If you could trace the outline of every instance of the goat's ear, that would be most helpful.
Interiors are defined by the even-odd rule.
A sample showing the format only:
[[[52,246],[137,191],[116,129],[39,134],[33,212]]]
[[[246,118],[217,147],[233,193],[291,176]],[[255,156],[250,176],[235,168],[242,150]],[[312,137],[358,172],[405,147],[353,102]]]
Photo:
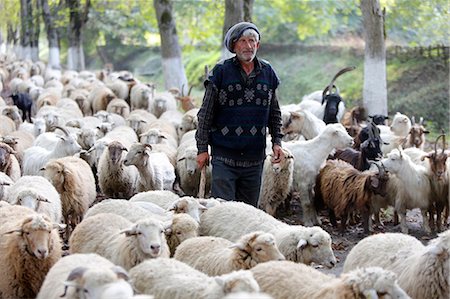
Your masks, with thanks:
[[[299,119],[301,116],[299,113],[292,111],[290,113],[292,118],[295,119]]]
[[[428,155],[424,155],[420,157],[420,160],[423,161],[427,158],[430,158],[430,154],[426,154]]]
[[[425,134],[429,134],[431,132],[427,130],[424,130],[423,133]]]
[[[379,179],[375,176],[371,176],[370,179],[370,184],[372,188],[378,188],[379,184]]]
[[[15,230],[9,231],[4,233],[4,235],[15,233],[17,232],[18,233],[22,234],[23,232],[23,230],[21,229],[17,229]]]

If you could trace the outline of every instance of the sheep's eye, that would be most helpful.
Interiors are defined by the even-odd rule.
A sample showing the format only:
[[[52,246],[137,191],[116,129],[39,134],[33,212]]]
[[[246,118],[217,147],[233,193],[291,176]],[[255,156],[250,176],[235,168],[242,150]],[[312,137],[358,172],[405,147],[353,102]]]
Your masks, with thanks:
[[[256,249],[257,253],[258,252],[262,251],[262,249],[263,248],[259,247],[257,248]]]
[[[30,235],[30,232],[27,232],[24,234],[29,235]]]
[[[315,248],[319,247],[319,245],[310,245]]]
[[[161,234],[164,233],[164,230],[161,230],[160,232]]]
[[[176,232],[177,235],[181,235],[183,233],[180,232]]]

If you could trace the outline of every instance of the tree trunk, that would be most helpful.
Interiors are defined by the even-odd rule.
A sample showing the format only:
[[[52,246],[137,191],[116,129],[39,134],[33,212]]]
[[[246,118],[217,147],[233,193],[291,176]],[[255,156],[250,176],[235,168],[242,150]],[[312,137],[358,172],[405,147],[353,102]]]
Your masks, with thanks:
[[[253,9],[254,1],[255,0],[244,0],[243,6],[244,20],[244,21],[248,22],[252,22]]]
[[[386,68],[385,33],[384,32],[384,13],[380,8],[379,0],[361,0],[361,8],[363,20],[365,45],[364,74],[363,101],[368,114],[380,114],[387,115],[388,111],[387,106],[387,91]]]
[[[20,41],[20,46],[18,49],[18,57],[21,59],[31,59],[31,39],[32,17],[32,9],[31,0],[21,0],[20,3],[21,30]]]
[[[244,21],[244,0],[225,0],[225,11],[223,31],[222,40],[223,41],[226,34],[229,28],[238,23]],[[235,55],[229,51],[222,42],[222,49],[221,58],[226,59]]]
[[[58,33],[55,27],[54,20],[54,15],[52,15],[50,8],[48,4],[48,0],[41,0],[41,4],[43,17],[47,34],[48,44],[49,49],[48,64],[49,67],[57,69],[60,69],[60,49],[59,44]]]
[[[19,39],[18,28],[13,26],[13,24],[9,23],[7,25],[7,33],[6,52],[7,54],[16,53],[20,52],[19,51]]]
[[[172,11],[172,2],[169,0],[154,0],[154,6],[158,24],[161,41],[162,64],[165,83],[165,88],[168,89],[175,87],[181,91],[183,89],[184,94],[187,94],[188,88],[187,80],[183,64],[182,62],[181,49],[179,45],[177,33],[176,29],[176,25]]]
[[[32,61],[39,61],[39,47],[40,25],[40,14],[41,8],[40,3],[41,2],[37,1],[35,3],[36,5],[32,15],[31,39],[30,41],[31,49],[31,57]]]
[[[66,0],[66,4],[70,11],[70,17],[68,39],[69,37],[68,62],[67,69],[72,70],[81,71],[85,69],[85,61],[83,49],[82,38],[82,30],[88,19],[88,15],[90,6],[90,0],[86,0],[86,4],[82,9],[81,5],[80,0]]]

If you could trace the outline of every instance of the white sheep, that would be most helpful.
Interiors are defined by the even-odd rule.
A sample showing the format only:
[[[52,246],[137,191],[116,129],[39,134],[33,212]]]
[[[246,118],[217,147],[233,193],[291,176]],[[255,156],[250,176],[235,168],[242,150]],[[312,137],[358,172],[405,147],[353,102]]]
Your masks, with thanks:
[[[158,118],[161,120],[166,121],[170,123],[176,128],[178,134],[178,131],[181,124],[183,116],[183,113],[178,110],[168,110],[161,114],[162,115]]]
[[[153,100],[153,96],[155,89],[155,85],[153,84],[148,84],[138,83],[131,88],[130,94],[130,98],[131,110],[140,109],[148,110],[151,105]]]
[[[2,137],[0,137],[0,141],[3,142],[7,144],[16,152],[15,155],[20,165],[22,165],[23,158],[23,154],[25,150],[33,145],[34,137],[33,135],[25,131],[19,130],[12,132],[9,134]]]
[[[96,253],[108,259],[114,263],[128,270],[148,258],[169,257],[170,253],[165,237],[163,222],[149,218],[145,218],[133,223],[118,215],[109,213],[103,213],[86,218],[76,227],[71,236],[69,241],[71,253]]]
[[[273,297],[265,293],[257,292],[249,293],[251,292],[235,292],[237,293],[233,293],[226,295],[228,296],[223,297],[223,299],[274,299]]]
[[[132,287],[128,282],[128,273],[122,268],[117,266],[108,260],[96,254],[74,254],[63,257],[50,269],[37,295],[37,299],[58,299],[62,297],[69,299],[73,299],[84,298],[85,294],[89,294],[90,298],[112,298],[107,296],[115,295],[113,298],[122,299],[130,299],[133,295],[133,291]]]
[[[142,136],[146,134],[150,129],[158,129],[160,133],[165,135],[167,138],[172,137],[169,141],[171,142],[175,141],[175,148],[178,144],[178,137],[177,132],[175,126],[171,123],[165,120],[158,119],[156,120],[151,122],[145,127],[145,131],[140,135]]]
[[[431,187],[429,178],[429,174],[426,167],[414,163],[408,155],[404,154],[400,151],[393,151],[386,156],[388,157],[381,161],[387,171],[389,171],[391,175],[395,175],[396,181],[396,194],[392,195],[395,199],[395,209],[398,213],[400,220],[401,231],[406,234],[408,233],[408,228],[406,222],[406,209],[420,208],[423,220],[422,224],[425,231],[429,233],[431,230],[429,224],[429,219],[427,213],[431,203]]]
[[[113,198],[123,198],[128,199],[137,193],[139,177],[138,169],[134,166],[125,166],[123,163],[127,149],[118,141],[112,141],[103,152],[98,163],[98,182],[101,192],[108,197]]]
[[[136,194],[131,198],[130,199],[131,202],[136,201],[140,201],[153,203],[159,206],[165,210],[167,210],[172,207],[172,203],[179,199],[180,198],[178,195],[171,191],[165,190],[154,190],[150,191],[140,192]]]
[[[46,132],[46,123],[44,118],[32,118],[33,123],[31,124],[27,122],[22,123],[19,127],[19,130],[22,130],[27,132],[31,134],[35,137],[36,137],[45,132]]]
[[[1,136],[6,135],[16,130],[16,125],[13,120],[6,116],[2,115],[0,115],[0,134]]]
[[[126,101],[122,99],[114,99],[108,103],[106,110],[107,112],[114,113],[120,115],[125,118],[127,118],[129,116],[130,112],[130,107]]]
[[[0,171],[0,201],[6,200],[10,186],[13,185],[14,181],[7,175],[3,172]]]
[[[67,225],[66,230],[66,239],[70,235],[70,231],[80,222],[89,206],[96,200],[96,193],[95,180],[89,165],[82,159],[75,157],[65,157],[49,161],[43,169],[43,176],[51,182],[60,195],[62,207],[62,212],[65,224]]]
[[[48,216],[50,220],[56,223],[61,223],[62,215],[62,210],[60,196],[53,185],[46,179],[40,176],[23,176],[16,181],[9,189],[6,197],[6,201],[14,205],[20,205],[31,209],[37,212]]]
[[[211,276],[221,275],[238,270],[246,270],[251,268],[258,264],[272,260],[283,260],[285,259],[278,249],[273,234],[258,231],[241,236],[235,243],[223,238],[206,236],[192,238],[180,244],[175,252],[174,258],[187,264],[198,270],[203,272]]]
[[[198,125],[198,120],[197,115],[200,109],[198,108],[194,108],[184,113],[183,117],[182,117],[180,126],[178,128],[178,136],[180,140],[186,132],[193,130],[196,130]]]
[[[270,215],[275,216],[277,208],[284,203],[291,191],[293,179],[294,162],[294,158],[288,149],[282,149],[284,153],[284,159],[278,163],[272,163],[272,155],[267,156],[264,162],[260,194],[258,201],[258,207],[265,211]]]
[[[149,108],[150,112],[159,118],[161,114],[168,110],[177,110],[177,105],[176,100],[173,94],[169,92],[158,92],[154,94],[154,97],[150,107]]]
[[[0,294],[2,298],[35,298],[49,269],[62,257],[61,241],[57,230],[60,226],[51,222],[47,216],[39,214],[28,208],[15,205],[0,205],[0,236],[0,263],[2,267],[0,274]]]
[[[344,266],[344,273],[360,267],[378,266],[396,273],[398,277],[398,283],[413,299],[432,298],[449,298],[450,292],[450,281],[449,277],[450,269],[450,229],[438,235],[436,239],[431,240],[426,247],[420,241],[413,237],[408,235],[397,233],[386,233],[373,235],[365,238],[352,248],[346,259]]]
[[[175,180],[175,171],[174,167],[171,163],[166,154],[158,152],[152,152],[151,145],[138,143],[134,143],[131,147],[125,158],[124,163],[125,166],[129,166],[134,165],[138,169],[140,177],[139,181],[143,189],[138,191],[159,190],[173,190],[173,184]]]
[[[153,121],[157,119],[154,115],[147,111],[142,109],[135,109],[137,110],[132,110],[126,120],[128,126],[132,128],[138,135],[142,134],[145,130],[146,126],[152,122]]]
[[[2,142],[0,142],[0,171],[1,171],[8,175],[13,181],[17,181],[20,178],[21,174],[21,170],[20,165],[16,157],[15,156],[16,152],[8,145]]]
[[[185,264],[174,259],[159,258],[157,259],[147,260],[133,268],[129,272],[132,283],[137,292],[147,294],[151,294],[160,299],[219,299],[232,292],[259,292],[259,287],[250,271],[241,270],[220,276],[210,277],[203,273]]]
[[[255,231],[262,231],[274,234],[278,248],[287,260],[308,264],[315,263],[324,265],[330,268],[336,264],[336,260],[331,247],[331,238],[329,234],[321,228],[316,226],[312,227],[306,227],[298,225],[289,225],[274,218],[263,211],[252,206],[241,202],[226,202],[210,208],[201,215],[200,222],[199,234],[203,236],[215,236],[225,238],[233,242],[243,235]]]
[[[371,298],[387,298],[408,299],[410,298],[399,286],[396,281],[396,274],[377,267],[358,269],[342,275],[338,278],[323,273],[311,267],[305,265],[293,263],[289,261],[273,261],[260,264],[250,270],[260,286],[262,291],[267,293],[277,299],[325,299],[344,298],[348,299]]]
[[[151,144],[164,144],[176,149],[178,145],[178,141],[171,135],[169,133],[165,132],[158,128],[151,128],[144,132],[145,133],[140,134],[140,142],[146,144],[144,143]]]
[[[341,149],[352,146],[353,142],[352,138],[341,124],[328,124],[322,132],[316,137],[310,140],[304,141],[299,141],[283,142],[283,147],[288,149],[292,154],[294,158],[293,191],[298,193],[300,199],[303,215],[303,223],[308,226],[314,225],[319,223],[313,203],[313,188],[317,174],[318,174],[321,166],[325,161],[329,154],[335,149]]]
[[[23,175],[38,175],[40,170],[46,163],[52,159],[61,158],[61,157],[70,156],[80,151],[81,147],[76,141],[69,133],[66,129],[61,128],[65,135],[60,137],[56,145],[52,150],[48,150],[42,147],[38,146],[33,146],[24,151],[23,164]]]

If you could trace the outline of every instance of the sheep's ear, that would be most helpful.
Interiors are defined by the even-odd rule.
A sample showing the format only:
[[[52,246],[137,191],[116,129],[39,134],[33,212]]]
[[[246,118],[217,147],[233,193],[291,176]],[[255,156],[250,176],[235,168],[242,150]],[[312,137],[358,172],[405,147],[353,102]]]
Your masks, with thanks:
[[[231,248],[237,248],[241,250],[245,250],[245,246],[241,243],[235,243],[231,245],[227,248],[233,249]]]
[[[23,230],[21,229],[15,229],[17,230],[8,231],[10,232],[5,232],[4,235],[15,233],[17,232],[18,233],[22,234],[23,232]]]
[[[172,233],[172,221],[170,220],[168,221],[167,221],[163,223],[164,231],[166,235],[171,235]]]
[[[217,284],[221,287],[223,287],[225,284],[225,282],[223,278],[219,277],[214,277]]]
[[[52,227],[53,229],[57,229],[61,230],[65,229],[67,225],[65,224],[53,223]]]
[[[127,237],[137,235],[137,233],[135,227],[130,228],[132,229],[127,229],[120,231],[120,233],[124,233]]]
[[[66,282],[70,282],[80,278],[82,277],[88,268],[80,266],[81,267],[77,267],[72,270],[67,278]]]
[[[299,113],[292,111],[290,113],[292,118],[295,119],[299,119],[301,116]]]
[[[114,266],[110,268],[112,269],[111,270],[116,273],[118,278],[127,281],[129,280],[129,278],[128,274],[126,270],[119,266]]]
[[[304,249],[302,248],[306,247],[307,243],[308,242],[304,239],[300,239],[297,245],[297,249]]]
[[[377,293],[376,290],[372,289],[368,289],[370,290],[365,290],[364,289],[363,294],[366,299],[377,299],[379,298]]]

